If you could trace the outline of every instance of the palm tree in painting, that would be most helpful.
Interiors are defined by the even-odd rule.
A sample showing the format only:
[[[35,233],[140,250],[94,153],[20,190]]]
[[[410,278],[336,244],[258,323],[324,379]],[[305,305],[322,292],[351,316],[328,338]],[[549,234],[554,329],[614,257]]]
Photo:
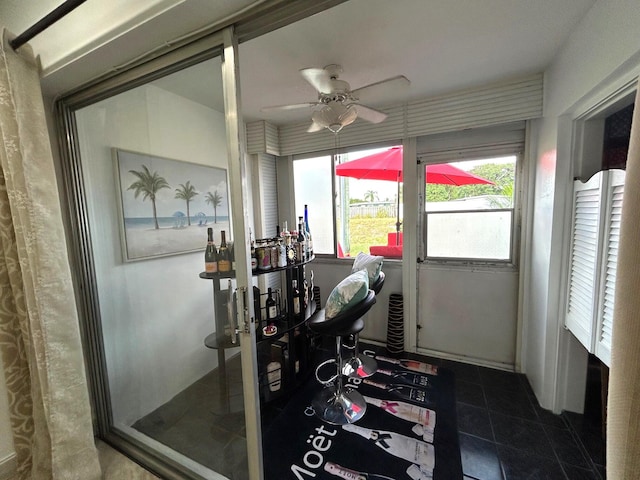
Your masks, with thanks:
[[[187,181],[186,184],[180,184],[179,188],[175,188],[175,198],[185,200],[186,204],[187,218],[187,222],[188,226],[192,225],[190,224],[190,203],[193,198],[199,194],[196,190],[194,186],[190,184],[190,181]]]
[[[129,172],[139,179],[128,187],[128,190],[134,190],[134,197],[137,198],[142,194],[143,201],[150,199],[152,204],[155,229],[159,229],[157,217],[156,200],[156,195],[158,191],[164,188],[171,188],[164,177],[159,176],[157,172],[151,172],[146,165],[142,165],[142,171],[129,170]]]
[[[214,210],[214,223],[217,223],[217,208],[222,202],[222,197],[218,194],[217,190],[212,194],[211,192],[207,192],[205,199],[206,203],[212,205]]]

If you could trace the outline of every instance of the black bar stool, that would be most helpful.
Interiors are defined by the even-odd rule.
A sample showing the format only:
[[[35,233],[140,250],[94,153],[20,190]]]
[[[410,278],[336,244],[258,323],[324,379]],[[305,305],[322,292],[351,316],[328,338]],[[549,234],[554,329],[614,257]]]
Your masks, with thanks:
[[[366,410],[366,402],[360,393],[350,387],[344,385],[342,374],[343,369],[342,352],[342,338],[348,335],[356,334],[364,328],[364,322],[362,318],[376,302],[374,290],[369,290],[365,298],[354,306],[332,318],[326,317],[324,308],[308,321],[308,325],[311,330],[319,334],[335,336],[336,340],[336,357],[321,363],[316,369],[316,379],[325,386],[312,402],[316,415],[326,422],[333,424],[342,425],[355,422],[363,416]],[[318,374],[320,368],[330,363],[335,363],[336,369],[335,374],[327,380],[321,380]]]
[[[349,341],[343,345],[346,349],[353,350],[353,354],[349,360],[345,362],[342,371],[344,375],[353,378],[366,378],[376,373],[378,365],[375,359],[367,355],[359,353],[359,332],[349,336]],[[380,293],[385,281],[385,276],[384,272],[380,272],[378,278],[370,287],[376,295]]]

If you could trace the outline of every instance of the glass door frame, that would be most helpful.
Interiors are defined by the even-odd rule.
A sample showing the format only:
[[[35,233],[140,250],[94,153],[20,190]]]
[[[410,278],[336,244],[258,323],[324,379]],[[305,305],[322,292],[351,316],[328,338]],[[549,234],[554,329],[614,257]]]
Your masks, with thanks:
[[[236,261],[236,278],[238,290],[237,323],[240,338],[249,475],[252,480],[263,479],[260,413],[255,329],[250,327],[254,322],[249,245],[248,224],[249,216],[246,186],[247,171],[244,138],[244,128],[240,111],[238,67],[238,41],[232,27],[227,27],[105,80],[64,97],[56,103],[56,110],[65,200],[68,207],[67,230],[71,252],[70,259],[75,285],[81,332],[87,361],[87,374],[93,404],[96,435],[158,475],[168,479],[202,478],[176,461],[156,452],[150,447],[117,431],[113,426],[110,395],[102,333],[98,290],[80,154],[75,112],[79,109],[214,57],[221,56],[231,206],[235,257],[246,261]]]

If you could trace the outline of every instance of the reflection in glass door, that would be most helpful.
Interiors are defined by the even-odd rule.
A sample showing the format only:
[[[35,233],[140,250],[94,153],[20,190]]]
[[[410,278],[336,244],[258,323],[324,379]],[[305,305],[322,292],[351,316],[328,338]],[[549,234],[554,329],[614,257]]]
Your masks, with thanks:
[[[229,303],[238,284],[232,272],[213,278],[201,278],[209,228],[218,249],[226,239],[227,251],[233,254],[234,216],[244,213],[232,210],[232,186],[241,182],[231,177],[228,161],[228,140],[223,98],[222,62],[219,56],[77,110],[75,116],[90,239],[104,358],[104,386],[110,411],[109,433],[160,460],[194,478],[249,479],[241,360],[253,362],[240,355],[240,341],[233,306]],[[237,267],[247,269],[243,261]],[[240,245],[245,241],[239,232]]]

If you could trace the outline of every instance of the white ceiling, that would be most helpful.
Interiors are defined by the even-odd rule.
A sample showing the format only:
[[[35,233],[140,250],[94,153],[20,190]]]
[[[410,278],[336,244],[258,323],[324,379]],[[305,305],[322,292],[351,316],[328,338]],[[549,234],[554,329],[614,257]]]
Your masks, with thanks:
[[[597,0],[350,0],[328,10],[240,45],[239,50],[243,115],[247,121],[266,119],[278,124],[306,119],[311,114],[305,110],[265,114],[260,111],[263,106],[314,101],[317,93],[297,73],[300,68],[338,63],[344,67],[342,78],[355,88],[400,74],[411,80],[408,100],[437,95],[545,70],[574,27]],[[62,93],[166,41],[220,19],[260,0],[135,0],[88,0],[58,24],[30,41],[35,52],[40,54],[44,70],[43,87],[49,96]],[[0,0],[0,19],[17,34],[59,4],[61,0]],[[181,82],[167,80],[163,87],[194,98],[205,94],[207,85],[190,71]],[[391,95],[370,105],[378,107],[403,100]]]

